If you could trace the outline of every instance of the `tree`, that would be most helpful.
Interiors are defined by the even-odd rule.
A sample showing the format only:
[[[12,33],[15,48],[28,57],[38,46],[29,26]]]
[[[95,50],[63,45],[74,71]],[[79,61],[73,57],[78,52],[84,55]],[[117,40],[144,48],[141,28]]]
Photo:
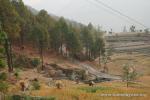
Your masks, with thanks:
[[[31,15],[31,13],[24,4],[22,0],[13,0],[12,2],[12,6],[13,5],[15,9],[18,14],[18,21],[20,26],[20,30],[19,34],[21,47],[24,45],[25,37],[28,35],[26,34],[30,32],[29,26],[31,25],[29,25],[31,18],[32,13]]]
[[[91,52],[93,47],[92,46],[94,43],[93,35],[92,34],[93,30],[93,26],[90,22],[86,28],[85,26],[81,32],[82,36],[83,47],[84,45],[85,49],[85,54],[90,61],[91,58]]]
[[[10,39],[12,40],[13,39],[17,39],[15,38],[19,37],[20,28],[18,20],[18,14],[15,10],[13,5],[12,4],[10,0],[0,0],[0,19],[3,31],[5,31]]]
[[[99,37],[97,36],[95,43],[95,54],[94,52],[95,56],[96,59],[98,55],[99,59],[99,65],[101,68],[101,56],[104,55],[105,51],[105,44],[103,40],[99,35]],[[97,55],[97,56],[96,57],[96,55]]]
[[[58,28],[59,36],[60,41],[59,39],[60,44],[59,42],[60,48],[60,52],[62,55],[63,52],[62,47],[63,49],[63,44],[65,44],[65,37],[68,32],[68,26],[64,18],[62,17],[61,17],[58,22],[58,26],[59,30]]]
[[[60,39],[59,31],[58,22],[55,24],[55,26],[51,33],[50,41],[51,47],[53,51],[59,52],[60,42],[59,38]]]
[[[149,29],[148,28],[144,30],[145,33],[149,33]]]
[[[44,10],[40,10],[40,11],[36,17],[36,21],[42,26],[43,26],[45,38],[45,45],[48,47],[50,47],[51,36],[51,32],[53,32],[53,27],[54,29],[55,22],[48,13],[48,12]]]
[[[42,61],[41,64],[42,62],[42,70],[44,70],[44,62],[43,51],[44,47],[43,40],[39,40],[39,47],[40,51],[39,49],[40,53],[40,57]]]
[[[84,49],[85,47],[85,55],[87,59],[88,57],[88,60],[93,60],[97,58],[97,57],[101,58],[100,57],[105,51],[105,43],[103,37],[103,33],[99,28],[98,30],[94,28],[92,24],[90,22],[87,27],[85,26],[81,28],[81,37],[80,35],[83,46]],[[99,60],[100,62],[100,59]]]
[[[129,82],[135,80],[137,76],[137,73],[133,66],[130,64],[125,64],[123,67],[123,78],[122,76],[123,80],[127,81],[126,82],[126,86],[128,87],[129,86]]]
[[[42,28],[44,27],[39,24],[36,24],[33,29],[32,32],[33,30],[32,34],[33,32],[32,36],[36,39],[34,40],[36,43],[36,45],[38,48],[41,60],[42,60],[42,71],[44,68],[44,61],[43,52],[45,45],[45,37],[46,39],[45,32],[46,32],[45,28]]]
[[[131,33],[132,32],[135,32],[135,28],[136,28],[133,24],[130,28]]]
[[[63,46],[66,44],[68,40],[67,41],[68,37],[67,36],[69,31],[69,27],[64,18],[62,16],[56,23],[54,28],[53,29],[51,33],[51,37],[50,42],[51,40],[51,45],[52,49],[53,49],[58,52],[58,53],[63,54]]]
[[[13,67],[12,56],[12,49],[11,44],[5,32],[4,32],[0,30],[0,40],[2,44],[5,49],[5,51],[7,59],[8,71],[11,72],[13,71]]]
[[[64,56],[63,53],[64,55],[65,48],[68,55],[69,53],[71,57],[74,57],[79,58],[75,56],[82,54],[86,59],[87,60],[93,60],[95,59],[102,54],[105,50],[104,45],[105,47],[105,44],[100,31],[94,28],[94,27],[90,22],[87,26],[85,25],[79,24],[75,22],[69,21],[68,21],[62,17],[58,19],[56,19],[50,16],[47,11],[43,10],[40,10],[37,14],[33,14],[23,2],[22,0],[0,0],[0,20],[3,31],[7,33],[7,39],[5,42],[8,47],[8,52],[10,52],[11,52],[11,45],[15,42],[16,42],[21,45],[21,49],[26,44],[31,44],[39,49],[39,53],[41,58],[43,63],[43,60],[43,51],[46,50],[46,46],[49,49],[53,50],[55,52],[59,53]],[[11,53],[8,55],[10,56],[12,54]]]
[[[73,30],[71,26],[70,29],[71,30],[67,33],[66,38],[66,46],[68,49],[71,57],[73,57],[78,53],[81,51],[81,43],[77,34],[76,32],[75,34],[74,28]]]

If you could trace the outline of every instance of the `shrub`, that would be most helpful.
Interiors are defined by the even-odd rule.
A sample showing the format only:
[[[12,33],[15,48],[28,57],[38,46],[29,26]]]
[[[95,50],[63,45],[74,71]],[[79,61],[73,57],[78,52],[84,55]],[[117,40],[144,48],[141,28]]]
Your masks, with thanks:
[[[129,64],[125,64],[123,68],[123,76],[122,77],[124,81],[126,81],[127,88],[129,85],[130,81],[134,81],[137,77],[137,73],[133,66],[134,65]]]
[[[19,69],[16,69],[15,73],[14,74],[14,75],[18,80],[19,76]]]
[[[8,88],[8,84],[4,82],[0,82],[0,92],[7,92]]]
[[[86,93],[95,93],[99,90],[106,90],[111,88],[105,87],[82,87],[78,89],[88,92]]]
[[[19,55],[19,57],[18,55],[14,61],[14,66],[16,67],[20,67],[20,66],[24,67],[28,67],[30,63],[29,64],[29,60],[26,56],[22,55]]]
[[[40,58],[34,58],[33,60],[32,58],[31,64],[32,66],[37,67],[40,63]]]
[[[0,60],[0,68],[5,68],[6,64],[5,63],[1,58]]]
[[[2,55],[5,51],[5,49],[4,48],[0,48],[0,53],[2,53]]]
[[[12,100],[20,100],[21,98],[21,96],[19,95],[13,95],[12,98]]]
[[[40,85],[38,81],[34,81],[32,84],[34,90],[39,90],[40,89]]]
[[[17,95],[13,95],[10,100],[56,100],[56,98],[54,97],[48,96],[50,97],[36,97],[28,96],[24,95],[26,96]]]
[[[56,100],[56,98],[54,97],[48,96],[50,97],[32,97],[33,100]]]
[[[4,80],[3,81],[7,79],[7,75],[4,71],[3,73],[0,73],[0,80]]]

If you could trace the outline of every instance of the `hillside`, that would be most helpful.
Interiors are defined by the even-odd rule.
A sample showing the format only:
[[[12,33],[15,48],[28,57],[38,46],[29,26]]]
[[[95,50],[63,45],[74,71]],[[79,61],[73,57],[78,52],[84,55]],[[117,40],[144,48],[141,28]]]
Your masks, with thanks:
[[[137,32],[111,34],[106,36],[104,31],[96,27],[91,23],[84,25],[75,21],[73,21],[63,17],[59,17],[50,13],[43,9],[38,11],[31,7],[25,5],[22,0],[0,0],[0,100],[102,100],[100,99],[109,100],[148,100],[150,96],[150,59],[150,33],[135,33]],[[136,27],[132,26],[134,32],[135,28]]]
[[[129,88],[126,88],[126,83],[121,81],[122,80],[112,81],[108,81],[100,82],[96,83],[94,87],[90,87],[85,83],[87,82],[80,81],[79,85],[74,81],[64,77],[62,77],[62,75],[55,77],[49,77],[45,74],[48,70],[48,69],[39,73],[35,68],[31,69],[27,68],[23,69],[20,70],[19,75],[19,79],[17,83],[11,87],[9,89],[9,93],[13,92],[18,93],[20,89],[19,82],[23,80],[32,80],[36,77],[38,79],[41,85],[41,89],[39,90],[26,91],[26,94],[29,94],[34,97],[36,96],[41,97],[39,96],[46,97],[48,96],[55,97],[59,100],[74,100],[74,98],[79,98],[79,100],[94,100],[93,98],[97,99],[101,99],[101,96],[95,96],[98,95],[103,95],[103,93],[124,93],[129,94],[134,93],[139,94],[139,93],[144,95],[146,96],[136,97],[132,97],[132,99],[130,100],[143,100],[149,98],[149,91],[150,85],[149,87],[150,80],[150,76],[149,78],[150,73],[148,69],[150,64],[149,62],[150,58],[142,55],[143,54],[136,54],[128,55],[125,53],[117,53],[112,56],[112,60],[108,63],[109,69],[109,73],[120,76],[122,73],[122,68],[118,68],[121,67],[119,66],[127,62],[132,60],[136,62],[135,66],[137,67],[137,71],[140,72],[141,76],[136,80],[136,83],[132,84],[131,83]],[[92,73],[97,74],[99,75],[96,70],[101,69],[97,68],[91,67],[91,65],[94,66],[96,62],[80,62],[80,64],[76,61],[72,61],[56,54],[50,52],[44,54],[44,63],[45,63],[49,64],[54,63],[61,67],[55,71],[60,72],[60,68],[62,71],[64,70],[71,71],[69,70],[76,71],[78,70],[76,69],[82,70],[87,70]],[[33,48],[28,46],[22,51],[20,51],[20,48],[16,46],[13,47],[14,52],[18,55],[25,55],[29,57],[38,57],[38,53],[37,50]],[[55,88],[55,82],[57,82],[57,80],[61,80],[63,84],[63,88],[59,90],[59,89]],[[125,99],[129,99],[129,97],[110,97],[110,100],[116,100]],[[106,75],[101,73],[101,77],[105,77],[107,76],[109,78],[113,76],[113,75],[108,74]],[[108,97],[103,97],[104,100],[108,100]],[[138,66],[136,65],[141,65],[139,64],[143,64],[143,66]],[[49,70],[50,72],[51,68],[49,65]],[[86,66],[83,69],[82,68],[82,66]],[[51,79],[52,78],[55,80],[51,81]]]
[[[150,34],[142,33],[120,33],[120,34],[112,36],[106,36],[106,40],[109,46],[110,46],[115,49],[114,50],[114,51],[119,52],[123,52],[127,53],[134,52],[141,53],[149,55],[150,53]]]

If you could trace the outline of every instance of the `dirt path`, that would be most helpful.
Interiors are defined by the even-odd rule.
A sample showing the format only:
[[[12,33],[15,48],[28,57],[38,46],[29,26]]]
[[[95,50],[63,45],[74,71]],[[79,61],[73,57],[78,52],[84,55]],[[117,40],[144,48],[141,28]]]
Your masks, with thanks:
[[[78,65],[79,66],[90,73],[91,74],[97,77],[98,78],[103,78],[115,80],[121,80],[121,77],[117,76],[104,73],[101,72],[95,69],[94,68],[94,67],[88,64],[82,63],[78,61],[75,61],[76,65],[77,63]]]

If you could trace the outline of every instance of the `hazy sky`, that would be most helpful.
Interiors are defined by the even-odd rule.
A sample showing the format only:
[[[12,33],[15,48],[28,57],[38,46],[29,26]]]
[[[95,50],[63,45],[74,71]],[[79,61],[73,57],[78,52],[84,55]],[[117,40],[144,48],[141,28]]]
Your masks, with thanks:
[[[102,26],[103,29],[108,30],[113,29],[113,31],[122,31],[124,26],[128,27],[133,24],[142,29],[143,27],[133,22],[132,22],[125,18],[119,17],[121,16],[117,14],[117,16],[110,10],[99,4],[94,0],[23,0],[25,4],[29,5],[38,10],[44,9],[48,11],[48,12],[58,16],[63,16],[66,18],[80,22],[84,24],[88,24],[90,22],[94,24],[95,26],[99,25]],[[103,2],[106,4],[130,17],[135,19],[147,26],[149,29],[150,25],[150,0],[98,0]]]

